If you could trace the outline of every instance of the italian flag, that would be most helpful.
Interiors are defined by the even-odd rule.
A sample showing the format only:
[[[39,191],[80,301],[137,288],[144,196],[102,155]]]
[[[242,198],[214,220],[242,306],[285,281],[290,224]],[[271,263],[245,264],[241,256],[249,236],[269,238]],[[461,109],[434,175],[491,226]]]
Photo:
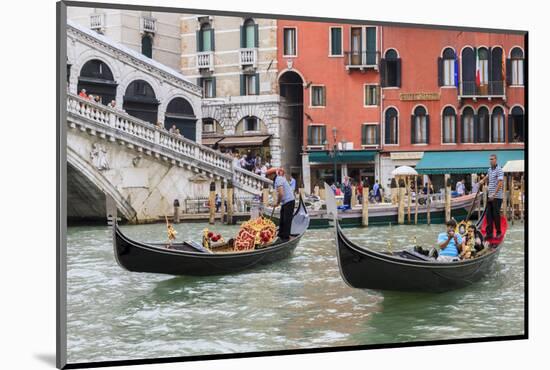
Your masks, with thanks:
[[[476,49],[476,85],[479,87],[481,84],[481,66],[479,56],[479,52],[477,48]]]

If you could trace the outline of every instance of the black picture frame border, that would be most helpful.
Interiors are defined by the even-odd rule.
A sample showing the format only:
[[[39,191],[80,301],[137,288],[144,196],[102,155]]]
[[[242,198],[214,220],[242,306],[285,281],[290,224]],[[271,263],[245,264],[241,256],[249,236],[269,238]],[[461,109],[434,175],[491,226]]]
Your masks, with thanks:
[[[183,356],[90,362],[67,363],[67,348],[66,337],[67,333],[66,318],[67,273],[66,266],[66,235],[67,227],[66,206],[67,202],[66,175],[66,124],[66,95],[67,77],[66,73],[67,41],[66,27],[67,23],[66,7],[74,7],[116,9],[195,14],[209,14],[223,16],[245,17],[249,16],[259,18],[355,24],[368,24],[383,26],[494,33],[524,35],[524,100],[525,132],[524,153],[525,157],[524,180],[524,190],[525,194],[524,209],[528,211],[529,195],[528,197],[529,139],[528,99],[529,83],[529,31],[523,30],[456,26],[429,24],[367,20],[275,14],[169,7],[62,0],[56,3],[56,105],[56,176],[57,180],[56,191],[56,227],[57,231],[56,240],[57,244],[56,259],[56,367],[60,369],[73,369],[167,363],[274,356],[357,351],[371,349],[381,349],[492,342],[529,339],[529,251],[528,212],[524,213],[524,335],[499,336],[392,343],[279,350],[220,354]]]

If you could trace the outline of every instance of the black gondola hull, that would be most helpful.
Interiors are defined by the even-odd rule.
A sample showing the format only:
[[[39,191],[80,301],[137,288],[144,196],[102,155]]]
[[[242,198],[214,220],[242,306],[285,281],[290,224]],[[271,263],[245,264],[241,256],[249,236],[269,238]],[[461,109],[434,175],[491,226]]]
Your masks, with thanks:
[[[439,293],[465,287],[481,279],[492,271],[501,248],[494,249],[487,255],[476,259],[452,263],[445,263],[414,261],[408,261],[404,258],[398,257],[401,252],[396,252],[394,256],[358,248],[350,244],[341,233],[338,233],[338,246],[337,251],[341,274],[348,285],[357,288],[380,290],[392,290],[414,292],[426,292]]]
[[[128,271],[195,276],[219,275],[239,272],[262,265],[270,264],[290,257],[297,246],[309,225],[309,215],[301,197],[293,220],[292,229],[297,235],[293,236],[287,241],[271,245],[263,248],[250,251],[221,253],[209,253],[196,250],[188,243],[173,244],[173,248],[167,248],[164,244],[145,243],[132,240],[122,233],[115,221],[113,227],[113,236],[115,257],[119,265]]]
[[[210,254],[194,252],[185,252],[144,244],[139,245],[126,239],[119,231],[116,236],[116,254],[118,263],[124,268],[130,271],[168,274],[173,275],[186,275],[195,276],[218,275],[238,272],[261,265],[269,264],[289,257],[299,243],[301,236],[283,244],[251,252],[224,254]]]

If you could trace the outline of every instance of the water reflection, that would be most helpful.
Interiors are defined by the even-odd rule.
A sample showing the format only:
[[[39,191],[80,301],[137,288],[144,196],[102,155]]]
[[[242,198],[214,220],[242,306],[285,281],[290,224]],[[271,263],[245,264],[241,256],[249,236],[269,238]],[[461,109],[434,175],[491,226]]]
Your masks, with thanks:
[[[331,230],[308,230],[292,258],[275,264],[232,275],[205,277],[172,277],[168,275],[131,273],[120,268],[114,259],[110,230],[105,227],[76,227],[68,229],[68,356],[70,362],[113,360],[141,358],[334,346],[500,335],[523,334],[523,225],[516,225],[510,230],[496,270],[485,280],[469,288],[437,295],[371,291],[348,288],[339,276]],[[346,234],[357,243],[383,249],[390,238],[394,247],[412,243],[412,236],[416,234],[419,244],[431,245],[441,226],[426,227],[394,226],[363,229],[346,229]],[[124,226],[124,232],[138,240],[158,241],[166,238],[164,225]],[[205,224],[180,224],[176,226],[179,239],[198,239]],[[216,226],[215,230],[227,236],[236,233],[236,226]]]

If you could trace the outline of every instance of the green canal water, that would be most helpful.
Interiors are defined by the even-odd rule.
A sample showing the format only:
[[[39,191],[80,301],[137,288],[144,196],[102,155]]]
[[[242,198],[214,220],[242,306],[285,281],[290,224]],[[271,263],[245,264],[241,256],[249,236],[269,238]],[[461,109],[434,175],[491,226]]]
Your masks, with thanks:
[[[307,348],[512,335],[524,334],[524,236],[523,223],[510,227],[496,270],[484,280],[462,290],[435,295],[359,290],[348,287],[340,277],[331,230],[308,230],[291,259],[234,275],[210,277],[173,277],[165,275],[132,273],[120,268],[114,259],[110,230],[106,227],[69,227],[68,232],[68,291],[67,304],[68,362],[100,361]],[[418,244],[427,246],[433,243],[442,225],[347,228],[345,233],[358,243],[385,250],[389,238],[394,247],[410,245],[415,234]],[[124,232],[132,238],[147,241],[157,241],[165,239],[165,224],[123,226]],[[206,224],[175,224],[179,239],[199,239]],[[216,225],[214,229],[226,236],[234,235],[238,227]]]

